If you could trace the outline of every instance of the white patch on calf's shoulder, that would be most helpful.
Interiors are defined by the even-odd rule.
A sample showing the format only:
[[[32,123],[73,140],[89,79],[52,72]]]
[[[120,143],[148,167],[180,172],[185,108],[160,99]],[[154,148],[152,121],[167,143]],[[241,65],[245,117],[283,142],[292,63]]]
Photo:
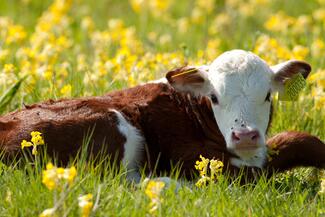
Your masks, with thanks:
[[[139,171],[139,163],[141,156],[142,153],[144,149],[144,139],[139,130],[128,122],[121,113],[115,110],[111,110],[116,113],[118,120],[118,126],[117,124],[118,129],[122,135],[126,138],[126,141],[124,145],[124,152],[122,162],[128,171],[127,172],[127,179],[131,181],[139,182],[141,178],[138,169]]]
[[[159,83],[166,83],[164,84],[168,83],[167,79],[164,77],[156,80],[155,80],[147,82],[149,84],[154,83],[152,84]]]

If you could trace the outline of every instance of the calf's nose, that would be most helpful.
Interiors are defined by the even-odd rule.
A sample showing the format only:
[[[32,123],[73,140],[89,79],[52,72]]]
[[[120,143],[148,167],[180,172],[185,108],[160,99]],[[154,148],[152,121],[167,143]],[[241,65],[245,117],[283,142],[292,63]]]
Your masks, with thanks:
[[[257,142],[259,138],[259,132],[256,130],[242,130],[240,131],[233,131],[232,134],[232,140],[233,142],[236,146],[236,148],[246,148],[244,147],[250,148],[257,147]]]

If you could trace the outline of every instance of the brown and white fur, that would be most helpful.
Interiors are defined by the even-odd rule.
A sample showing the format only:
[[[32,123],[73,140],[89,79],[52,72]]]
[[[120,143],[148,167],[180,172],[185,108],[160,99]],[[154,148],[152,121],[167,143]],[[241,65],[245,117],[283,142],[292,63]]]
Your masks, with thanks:
[[[168,72],[166,76],[168,82],[154,82],[119,91],[112,92],[104,96],[43,102],[29,106],[21,110],[0,117],[0,147],[9,158],[20,152],[20,144],[23,139],[30,139],[30,131],[41,131],[47,144],[48,153],[57,156],[60,162],[66,163],[77,154],[87,133],[92,130],[90,144],[92,148],[90,154],[95,155],[103,150],[125,165],[129,172],[127,177],[138,182],[140,178],[139,169],[145,165],[151,172],[170,171],[173,165],[181,162],[181,173],[188,177],[193,173],[194,165],[200,154],[208,158],[220,159],[224,162],[226,170],[234,174],[242,167],[256,167],[269,172],[285,170],[297,166],[308,166],[325,167],[325,145],[320,139],[305,133],[291,132],[280,133],[266,141],[266,135],[272,113],[270,96],[271,92],[283,91],[284,82],[297,73],[302,73],[306,78],[312,68],[305,62],[292,60],[270,68],[260,57],[249,52],[237,50],[224,53],[209,66],[201,67],[184,67]],[[279,151],[269,163],[267,160],[267,146],[271,146]]]

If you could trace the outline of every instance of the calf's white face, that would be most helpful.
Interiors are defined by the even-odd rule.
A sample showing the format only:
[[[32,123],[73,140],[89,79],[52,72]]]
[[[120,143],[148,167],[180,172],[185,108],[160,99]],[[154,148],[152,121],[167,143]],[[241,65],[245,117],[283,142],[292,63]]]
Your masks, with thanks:
[[[210,97],[214,115],[220,130],[223,135],[227,145],[228,150],[232,152],[238,156],[240,160],[234,161],[233,164],[237,166],[244,165],[262,167],[266,158],[266,133],[269,123],[271,104],[271,92],[279,92],[283,91],[285,81],[292,78],[295,74],[300,73],[306,78],[312,68],[305,62],[293,60],[271,67],[268,66],[262,59],[250,52],[239,50],[233,50],[224,53],[213,61],[211,65],[192,69],[189,67],[167,73],[167,80],[178,90],[191,92],[195,95],[202,95]]]

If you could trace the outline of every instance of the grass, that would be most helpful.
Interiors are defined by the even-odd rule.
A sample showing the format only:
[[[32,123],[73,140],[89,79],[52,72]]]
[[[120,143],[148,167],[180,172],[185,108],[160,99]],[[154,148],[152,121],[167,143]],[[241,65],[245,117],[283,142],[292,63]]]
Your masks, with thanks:
[[[156,215],[163,216],[286,216],[321,216],[321,212],[324,208],[324,197],[317,196],[319,182],[310,178],[318,178],[311,170],[299,170],[299,175],[287,174],[267,180],[263,177],[255,184],[240,185],[237,181],[230,183],[226,177],[220,179],[218,183],[210,185],[203,189],[195,188],[193,184],[184,181],[180,190],[176,194],[174,184],[165,190],[161,196],[163,198],[162,207]],[[96,198],[99,193],[99,206],[93,216],[144,216],[148,213],[149,198],[145,195],[144,190],[141,186],[130,186],[124,179],[124,169],[118,170],[103,165],[95,166],[82,160],[75,165],[78,169],[78,176],[66,199],[65,215],[78,216],[78,211],[76,199],[81,194],[92,193]],[[0,183],[2,187],[0,190],[3,200],[0,201],[0,216],[35,216],[45,209],[53,206],[53,192],[49,191],[41,182],[41,165],[36,168],[28,164],[21,168],[13,166],[2,168]]]
[[[319,72],[315,80],[309,81],[298,102],[284,102],[274,101],[274,115],[269,136],[288,130],[306,131],[325,140],[325,122],[324,101],[319,100],[324,96],[324,65],[325,45],[314,45],[317,40],[324,41],[325,23],[321,16],[325,17],[324,1],[267,0],[263,1],[251,0],[246,3],[234,0],[230,1],[215,0],[212,12],[206,7],[207,2],[179,0],[171,3],[168,10],[163,9],[156,5],[149,9],[141,8],[140,12],[134,12],[129,1],[109,0],[76,0],[65,12],[57,14],[60,19],[66,16],[69,20],[67,26],[54,24],[50,21],[49,35],[64,36],[73,42],[67,47],[35,33],[43,14],[49,14],[48,8],[53,2],[49,0],[13,0],[0,2],[0,16],[9,17],[12,21],[11,25],[18,24],[22,25],[26,34],[25,38],[10,44],[6,43],[8,26],[0,25],[0,93],[5,96],[1,108],[2,114],[20,108],[23,102],[27,104],[54,98],[100,95],[111,90],[120,89],[160,77],[169,69],[187,62],[191,64],[205,64],[211,62],[217,55],[226,50],[238,48],[254,51],[272,64],[292,58],[303,59],[311,63],[314,72]],[[164,200],[156,216],[325,216],[325,197],[319,195],[321,170],[300,168],[267,179],[263,177],[256,183],[243,186],[224,177],[217,183],[201,189],[195,187],[193,183],[181,179],[183,187],[175,194],[175,185],[165,189],[160,197]],[[99,198],[98,207],[92,216],[147,216],[150,201],[141,186],[130,185],[124,180],[125,170],[103,164],[95,165],[82,157],[70,163],[76,166],[78,173],[75,183],[66,194],[65,205],[61,206],[63,213],[70,217],[80,215],[77,203],[79,195],[90,193]],[[14,162],[10,165],[0,164],[0,216],[37,216],[44,210],[54,206],[53,192],[47,189],[42,183],[42,173],[48,160],[45,159],[37,164]],[[83,29],[81,24],[88,15],[94,23],[93,31]],[[267,28],[264,24],[273,16],[280,17],[280,22],[273,27]],[[114,24],[111,18],[117,18],[124,23],[123,27],[107,27]],[[9,88],[28,75],[18,91]],[[29,48],[34,51],[34,55],[20,54],[22,48]],[[9,71],[4,70],[6,64],[12,64],[16,69]],[[55,47],[55,59],[50,53],[48,45]],[[261,38],[266,47],[264,50],[258,45]],[[263,35],[275,41],[278,45],[262,38]],[[2,50],[7,50],[8,54],[1,58]],[[26,61],[32,66],[26,69]],[[86,60],[79,61],[82,54]],[[179,29],[187,27],[185,33]],[[105,30],[109,36],[106,42]],[[275,29],[286,23],[280,30]],[[190,23],[181,25],[184,20]],[[199,11],[199,17],[194,16]],[[51,72],[47,78],[46,72]],[[32,40],[34,34],[36,41]]]

